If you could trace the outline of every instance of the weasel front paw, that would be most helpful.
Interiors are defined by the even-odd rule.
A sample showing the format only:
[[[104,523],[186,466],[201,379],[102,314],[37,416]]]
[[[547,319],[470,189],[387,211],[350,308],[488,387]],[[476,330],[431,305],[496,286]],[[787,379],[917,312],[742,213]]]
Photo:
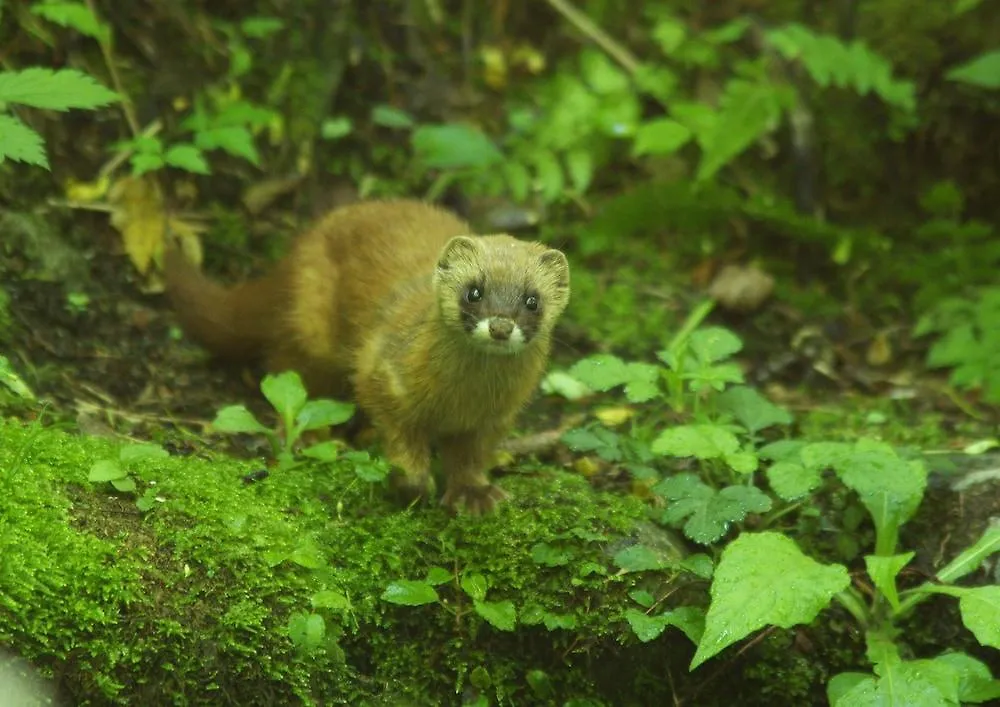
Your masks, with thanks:
[[[390,486],[393,493],[402,504],[409,505],[434,497],[434,480],[430,477],[417,478],[394,469],[390,476]]]
[[[488,483],[484,485],[472,486],[465,485],[449,487],[443,497],[441,503],[452,511],[456,512],[463,509],[472,515],[480,515],[492,511],[496,505],[502,502],[510,497],[508,493],[498,486]]]

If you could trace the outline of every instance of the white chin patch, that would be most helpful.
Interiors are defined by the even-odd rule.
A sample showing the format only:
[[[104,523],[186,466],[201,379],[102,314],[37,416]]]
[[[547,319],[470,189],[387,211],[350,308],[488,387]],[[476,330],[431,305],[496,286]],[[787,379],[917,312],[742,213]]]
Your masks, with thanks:
[[[519,326],[515,323],[509,337],[505,340],[499,340],[492,337],[489,330],[489,319],[481,319],[471,333],[472,339],[481,350],[491,353],[506,355],[512,355],[521,352],[525,346],[524,334]]]

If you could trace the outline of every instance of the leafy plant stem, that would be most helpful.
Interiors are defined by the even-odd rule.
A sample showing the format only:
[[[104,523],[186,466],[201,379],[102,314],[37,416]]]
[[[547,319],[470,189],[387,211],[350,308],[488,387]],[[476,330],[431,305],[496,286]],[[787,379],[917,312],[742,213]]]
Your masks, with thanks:
[[[849,588],[834,595],[834,599],[846,610],[851,614],[862,628],[867,628],[870,618],[870,613],[863,600],[856,590],[852,588]]]

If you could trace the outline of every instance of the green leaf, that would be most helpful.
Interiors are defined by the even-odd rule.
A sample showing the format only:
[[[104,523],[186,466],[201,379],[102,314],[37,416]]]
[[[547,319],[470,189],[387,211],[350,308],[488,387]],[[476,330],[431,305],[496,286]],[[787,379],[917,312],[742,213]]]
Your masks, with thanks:
[[[128,475],[116,460],[108,459],[104,459],[96,462],[92,465],[88,475],[88,481],[96,483],[104,483],[124,478]]]
[[[630,81],[628,75],[621,69],[602,51],[587,48],[583,50],[580,56],[581,72],[585,81],[596,93],[606,95],[624,93],[630,89]]]
[[[296,424],[299,430],[314,430],[343,424],[352,418],[357,408],[354,404],[325,399],[318,399],[305,402],[296,416]]]
[[[513,631],[516,625],[516,619],[517,619],[515,607],[511,601],[493,602],[474,600],[473,605],[475,611],[490,624],[496,628],[505,631]]]
[[[331,441],[320,442],[309,446],[301,451],[302,456],[322,462],[331,462],[335,461],[339,458],[340,446],[336,441],[330,440]]]
[[[989,527],[975,544],[964,550],[954,559],[938,572],[938,577],[942,582],[953,583],[970,573],[979,569],[985,559],[995,553],[1000,552],[1000,525],[993,524]]]
[[[590,150],[583,148],[574,148],[566,153],[564,157],[566,170],[575,193],[581,195],[585,193],[591,183],[594,171],[593,155]]]
[[[193,144],[177,144],[167,149],[163,156],[163,161],[168,165],[179,168],[192,173],[205,175],[210,174],[211,171],[202,151]]]
[[[544,612],[543,617],[543,622],[547,630],[551,631],[558,630],[572,630],[576,628],[577,624],[576,617],[571,614],[558,614],[550,612]]]
[[[636,133],[632,154],[636,157],[647,154],[658,155],[666,155],[674,153],[690,141],[693,136],[691,130],[677,121],[667,118],[649,121],[640,125]]]
[[[855,683],[853,687],[842,694],[833,704],[842,707],[868,706],[879,707],[887,706],[912,707],[945,707],[949,705],[959,706],[958,695],[959,675],[950,666],[930,660],[914,660],[878,666],[879,675],[877,679],[869,676]]]
[[[169,453],[159,445],[152,443],[137,443],[122,447],[119,453],[119,459],[122,464],[127,464],[139,461],[155,460],[169,458]]]
[[[470,125],[454,123],[456,124],[422,125],[412,133],[412,145],[416,158],[427,169],[459,169],[464,168],[485,169],[503,162],[504,156],[489,137],[476,127]]]
[[[424,582],[435,586],[451,582],[453,578],[452,572],[440,567],[431,567],[428,571]]]
[[[537,182],[544,200],[550,203],[559,199],[565,187],[565,180],[563,168],[553,151],[541,149],[535,152],[533,159]]]
[[[49,165],[45,151],[42,137],[35,131],[13,116],[0,114],[0,163],[8,159],[49,169]]]
[[[1000,649],[1000,585],[987,586],[971,588],[962,588],[959,600],[959,606],[963,622],[981,644],[989,647]]]
[[[246,126],[238,125],[215,127],[194,132],[195,146],[205,151],[219,149],[233,156],[242,158],[256,166],[260,166],[260,158],[254,142],[253,136]]]
[[[4,356],[0,354],[0,383],[15,395],[25,400],[34,401],[36,396],[10,364],[9,360]],[[0,294],[0,308],[5,307],[7,300]],[[3,116],[0,116],[1,123]],[[0,129],[0,134],[2,134],[2,129]]]
[[[120,492],[127,493],[136,492],[136,486],[135,482],[132,478],[125,476],[126,477],[109,480],[114,488]]]
[[[804,555],[794,542],[783,534],[772,532],[744,533],[729,544],[722,553],[711,588],[711,601],[705,620],[705,630],[689,668],[693,669],[731,644],[768,625],[790,628],[795,625],[811,623],[822,609],[828,605],[834,595],[848,587],[850,579],[846,568],[840,565],[823,565]]]
[[[91,109],[107,105],[120,99],[117,94],[107,89],[90,76],[71,69],[52,70],[38,67],[33,67],[19,71],[8,71],[0,72],[0,103],[16,103],[38,108],[62,111],[74,108]]]
[[[527,200],[530,194],[532,185],[532,177],[526,166],[521,162],[514,160],[506,160],[502,167],[505,182],[512,198],[518,202],[523,202]]]
[[[353,124],[349,116],[340,116],[339,117],[327,118],[321,123],[320,132],[321,137],[325,140],[334,140],[339,139],[348,135],[353,131]]]
[[[266,374],[261,382],[260,389],[265,397],[282,417],[288,419],[295,419],[303,408],[307,400],[307,392],[298,373],[294,371],[286,371],[278,374]]]
[[[669,626],[674,626],[680,629],[692,642],[697,643],[704,630],[704,612],[696,607],[682,607],[653,617],[643,612],[633,609],[626,610],[625,617],[638,639],[643,642],[649,642],[658,637]]]
[[[966,63],[954,68],[947,72],[946,77],[950,80],[965,83],[984,88],[993,89],[1000,88],[1000,50],[994,50],[982,54]]]
[[[868,704],[864,702],[840,702],[846,695],[856,690],[857,694],[874,692],[875,684],[873,676],[869,673],[845,672],[834,676],[827,682],[827,696],[830,706],[838,705],[842,706]]]
[[[286,26],[280,18],[265,16],[258,17],[250,17],[243,19],[240,23],[240,29],[244,36],[253,39],[264,38],[280,31]]]
[[[765,472],[772,489],[779,498],[786,501],[793,501],[805,497],[821,485],[822,479],[820,472],[816,469],[807,467],[797,462],[780,461],[771,465]]]
[[[322,590],[313,595],[311,601],[313,608],[323,608],[341,611],[349,611],[353,608],[350,600],[341,592],[330,590]]]
[[[757,457],[752,451],[742,450],[724,455],[724,460],[729,467],[738,473],[746,475],[752,474],[758,467],[759,461]]]
[[[729,358],[743,349],[743,341],[730,330],[720,327],[705,327],[696,330],[692,333],[688,341],[688,346],[693,354],[703,363],[715,363]]]
[[[742,521],[748,513],[762,513],[770,510],[771,501],[768,496],[754,487],[742,486],[730,486],[718,491],[705,484],[695,474],[683,473],[664,480],[653,488],[653,492],[663,497],[669,502],[661,517],[662,522],[675,527],[682,524],[685,535],[696,542],[707,544],[717,541],[726,533],[732,523]]]
[[[436,591],[432,585],[424,581],[400,580],[389,584],[381,596],[383,600],[399,605],[412,606],[418,606],[437,602],[439,599]]]
[[[413,127],[416,123],[413,117],[405,111],[388,105],[383,104],[373,107],[371,115],[371,119],[374,124],[384,127],[395,129],[408,129]]]
[[[877,589],[886,597],[893,609],[898,610],[900,606],[896,582],[896,578],[899,573],[912,559],[915,553],[909,552],[903,554],[888,556],[882,556],[868,555],[864,557],[868,574],[872,579]]]
[[[110,28],[105,24],[100,22],[88,6],[83,3],[75,2],[55,2],[49,0],[43,3],[36,3],[29,8],[32,13],[40,16],[57,25],[73,29],[82,34],[103,42],[110,38]]]
[[[464,575],[461,577],[460,584],[461,588],[474,600],[480,601],[485,598],[488,587],[488,582],[483,574],[475,573],[474,574]]]
[[[562,435],[561,440],[572,450],[576,452],[596,452],[603,459],[610,462],[620,461],[623,457],[619,442],[619,437],[617,433],[602,427],[595,427],[591,428],[581,428],[570,430]]]
[[[787,410],[774,404],[754,389],[746,386],[736,386],[721,393],[716,399],[717,409],[721,412],[727,412],[731,414],[752,434],[775,425],[792,425],[793,419]]]
[[[711,134],[705,136],[702,158],[697,171],[696,180],[702,182],[711,178],[723,167],[766,133],[775,128],[780,121],[782,109],[781,92],[772,84],[765,82],[752,82],[742,79],[733,79],[727,83],[721,96],[718,117]]]
[[[740,449],[740,443],[736,436],[724,427],[708,424],[678,426],[665,429],[653,442],[650,448],[654,454],[681,457],[693,457],[699,459],[717,459],[736,452]]]
[[[314,613],[295,612],[290,615],[287,629],[289,638],[296,647],[307,650],[314,650],[320,647],[325,639],[326,633],[325,621],[321,615]]]
[[[975,658],[960,652],[948,652],[934,658],[933,661],[938,664],[949,666],[956,672],[959,677],[958,697],[962,704],[973,703],[978,704],[993,700],[1000,699],[1000,681],[993,678],[987,665]]]
[[[266,433],[271,431],[259,422],[251,412],[243,405],[232,405],[219,410],[211,425],[215,431],[226,433]]]
[[[560,548],[553,547],[547,543],[536,543],[531,549],[531,558],[537,564],[550,567],[563,566],[568,564],[573,559],[573,555],[572,551]]]
[[[626,396],[629,401],[635,403],[645,402],[659,395],[658,383],[661,370],[655,365],[635,362],[627,363],[615,356],[608,354],[600,354],[580,360],[570,369],[569,374],[595,391],[606,391],[623,384],[626,385]]]
[[[614,556],[615,563],[626,573],[664,569],[676,565],[676,558],[668,556],[644,545],[633,545],[617,552]]]
[[[356,476],[363,481],[370,483],[379,483],[385,480],[388,476],[390,472],[390,466],[383,458],[372,458],[367,451],[354,451],[343,455],[344,460],[352,463]]]
[[[166,165],[163,156],[159,154],[143,152],[136,152],[130,158],[130,164],[132,165],[133,175],[138,176],[161,169]]]

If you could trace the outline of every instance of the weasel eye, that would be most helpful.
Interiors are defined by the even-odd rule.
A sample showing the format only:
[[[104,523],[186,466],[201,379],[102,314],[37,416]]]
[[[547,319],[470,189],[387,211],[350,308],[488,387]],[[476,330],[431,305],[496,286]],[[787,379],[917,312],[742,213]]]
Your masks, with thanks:
[[[472,285],[467,288],[465,295],[466,302],[475,303],[480,301],[484,295],[481,287],[474,285]]]
[[[534,295],[527,295],[524,300],[524,304],[527,309],[531,311],[536,311],[538,307],[538,297]]]

